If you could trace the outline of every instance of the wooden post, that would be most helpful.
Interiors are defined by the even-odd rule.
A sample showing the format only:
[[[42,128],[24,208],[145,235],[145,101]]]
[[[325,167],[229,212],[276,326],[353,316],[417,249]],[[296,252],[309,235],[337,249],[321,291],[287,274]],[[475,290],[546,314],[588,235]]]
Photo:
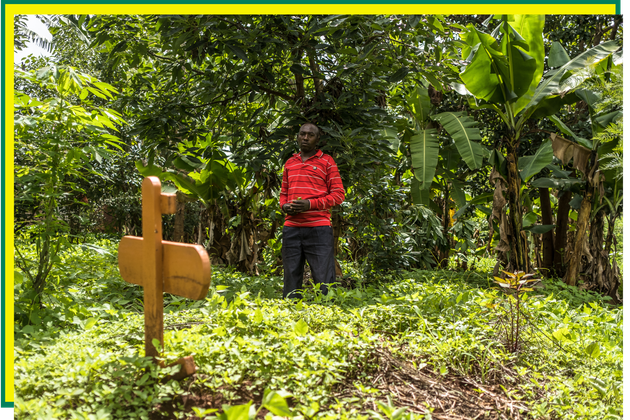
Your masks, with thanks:
[[[211,279],[211,268],[208,255],[203,246],[166,241],[162,241],[162,223],[161,214],[175,214],[177,203],[175,194],[162,194],[160,180],[152,176],[144,179],[142,186],[142,217],[143,237],[124,236],[119,246],[119,269],[124,281],[144,286],[145,338],[145,355],[158,358],[159,354],[152,341],[156,338],[163,348],[163,292],[198,300],[206,297]],[[177,362],[188,375],[194,373],[194,364],[189,356]]]
[[[163,296],[162,265],[163,261],[162,244],[162,227],[160,199],[161,193],[161,185],[159,179],[152,177],[146,177],[142,185],[142,202],[143,250],[144,258],[142,262],[143,278],[147,280],[144,286],[145,338],[145,356],[157,357],[159,353],[152,342],[154,337],[160,341],[160,345],[163,349]]]

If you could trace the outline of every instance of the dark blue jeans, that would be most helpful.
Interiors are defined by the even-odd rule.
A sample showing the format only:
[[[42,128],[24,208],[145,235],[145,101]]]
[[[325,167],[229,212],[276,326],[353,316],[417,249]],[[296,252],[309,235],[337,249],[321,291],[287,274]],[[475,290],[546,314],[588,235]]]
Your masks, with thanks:
[[[283,231],[283,239],[282,252],[284,271],[284,282],[283,297],[301,298],[304,262],[307,261],[310,267],[315,285],[320,283],[320,290],[324,295],[328,293],[328,285],[335,280],[335,270],[332,227],[328,226],[308,227],[300,227],[284,226]]]

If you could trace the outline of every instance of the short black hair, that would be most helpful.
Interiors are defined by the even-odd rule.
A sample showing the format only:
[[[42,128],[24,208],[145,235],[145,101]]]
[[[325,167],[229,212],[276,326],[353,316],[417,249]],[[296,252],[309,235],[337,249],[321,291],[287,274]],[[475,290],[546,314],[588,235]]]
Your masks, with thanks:
[[[305,125],[310,125],[314,126],[317,130],[318,139],[319,138],[321,138],[322,132],[322,130],[314,123],[310,122],[306,122],[300,126],[300,128],[304,126]],[[298,132],[299,134],[299,131]]]

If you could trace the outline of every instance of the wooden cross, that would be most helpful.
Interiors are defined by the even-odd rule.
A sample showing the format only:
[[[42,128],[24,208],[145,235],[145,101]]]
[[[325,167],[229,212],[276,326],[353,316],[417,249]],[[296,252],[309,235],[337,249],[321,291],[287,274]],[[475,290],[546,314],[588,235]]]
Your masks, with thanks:
[[[127,282],[144,286],[145,340],[145,355],[155,358],[160,354],[153,344],[153,339],[158,339],[163,349],[163,292],[197,300],[205,298],[209,288],[211,277],[211,268],[208,255],[203,246],[166,241],[162,240],[162,214],[172,214],[176,212],[176,194],[161,193],[161,184],[159,178],[151,176],[144,179],[142,186],[142,237],[126,236],[122,238],[119,247],[119,268],[122,278]],[[186,357],[175,363],[182,364],[182,372],[188,369],[190,374],[194,372],[194,364],[191,357]]]

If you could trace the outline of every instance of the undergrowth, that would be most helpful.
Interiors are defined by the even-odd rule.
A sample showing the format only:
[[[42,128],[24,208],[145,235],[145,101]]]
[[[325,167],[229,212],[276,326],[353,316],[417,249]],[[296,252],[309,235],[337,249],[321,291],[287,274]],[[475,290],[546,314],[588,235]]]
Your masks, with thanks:
[[[529,317],[521,352],[508,352],[497,333],[498,316],[492,305],[504,297],[487,272],[421,271],[404,272],[401,279],[362,286],[359,274],[346,266],[355,288],[334,287],[326,298],[308,289],[302,302],[281,300],[281,277],[247,277],[230,269],[213,267],[213,284],[205,300],[195,302],[165,294],[165,346],[163,355],[167,363],[192,354],[198,369],[195,375],[179,382],[164,379],[177,368],[158,368],[143,356],[142,288],[123,282],[117,271],[116,244],[104,240],[88,245],[73,245],[61,254],[42,309],[18,303],[25,284],[16,281],[15,392],[15,419],[112,419],[211,418],[246,419],[254,416],[271,418],[285,401],[288,418],[347,419],[388,418],[404,419],[460,417],[562,419],[580,418],[609,419],[622,417],[622,308],[607,305],[601,296],[571,288],[558,281],[545,280],[544,288],[528,293],[522,303]]]

